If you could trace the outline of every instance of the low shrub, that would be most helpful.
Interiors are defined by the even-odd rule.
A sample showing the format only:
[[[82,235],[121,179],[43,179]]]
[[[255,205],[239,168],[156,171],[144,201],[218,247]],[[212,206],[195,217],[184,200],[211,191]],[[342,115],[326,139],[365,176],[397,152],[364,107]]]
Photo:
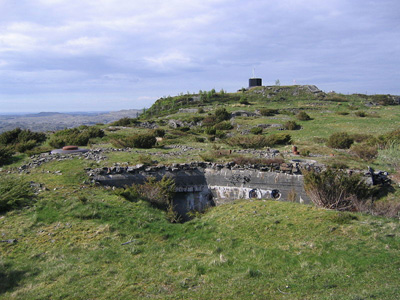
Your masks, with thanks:
[[[343,171],[328,169],[319,173],[312,171],[308,172],[304,172],[304,188],[313,203],[320,207],[338,210],[355,210],[359,202],[366,202],[372,195],[372,190],[365,182],[360,175],[350,175]]]
[[[142,148],[147,149],[151,148],[156,145],[157,141],[155,136],[151,133],[146,133],[142,134],[138,134],[124,138],[119,139],[117,140],[113,140],[112,143],[115,147],[124,148]]]
[[[278,133],[276,134],[272,134],[267,136],[267,142],[268,146],[281,145],[287,145],[291,144],[292,140],[292,139],[290,134],[282,133]]]
[[[384,148],[394,143],[400,143],[400,129],[396,129],[385,134],[379,136],[378,139],[379,142],[381,147]]]
[[[300,124],[299,126],[295,121],[290,121],[286,122],[283,126],[286,130],[297,130],[301,128]]]
[[[275,145],[286,145],[291,143],[291,136],[288,134],[284,134],[278,133],[280,134],[273,134],[266,136],[258,135],[246,136],[234,137],[226,140],[226,143],[231,146],[238,146],[245,149],[253,148],[254,149],[259,149],[265,147],[271,147]]]
[[[35,196],[34,192],[29,182],[24,180],[20,178],[9,176],[0,177],[0,212],[8,211],[30,205],[34,201]]]
[[[338,149],[349,149],[354,142],[354,141],[347,132],[338,132],[337,133],[333,133],[328,139],[326,145],[331,148]]]
[[[29,150],[32,150],[37,144],[36,140],[29,140],[29,141],[17,143],[15,146],[15,150],[18,152],[23,153]]]
[[[153,133],[155,137],[164,137],[166,132],[165,131],[164,129],[158,128],[156,129],[154,129]]]
[[[210,135],[215,135],[216,133],[216,128],[214,127],[207,127],[204,131],[205,134]]]
[[[214,113],[216,120],[217,123],[228,120],[231,118],[231,114],[224,108],[218,108]]]
[[[221,122],[215,125],[215,129],[220,130],[229,130],[233,129],[233,125],[228,121],[224,121],[222,122]]]
[[[259,127],[254,127],[250,129],[250,133],[251,133],[255,135],[259,135],[263,133],[263,128]]]
[[[190,131],[190,127],[186,126],[183,126],[181,127],[176,128],[180,131],[185,132],[186,132]]]
[[[246,97],[244,96],[242,96],[239,101],[240,104],[245,105],[249,105],[250,104]]]
[[[393,201],[375,201],[372,206],[372,214],[375,215],[387,217],[392,218],[400,218],[400,203],[399,201],[395,201],[391,200]]]
[[[0,145],[6,146],[16,151],[23,153],[34,148],[46,140],[46,134],[39,132],[33,132],[27,129],[23,130],[17,127],[16,129],[9,131],[0,134]]]
[[[5,133],[0,134],[0,144],[5,145],[14,145],[18,143],[23,143],[34,140],[38,143],[44,142],[46,140],[46,136],[44,133],[38,132],[33,132],[28,129],[23,130],[19,128],[9,131],[3,132]]]
[[[376,158],[378,154],[378,151],[377,146],[369,146],[365,144],[356,144],[358,145],[353,145],[350,150],[351,150],[351,152],[361,159],[366,161],[370,161]]]
[[[311,118],[306,112],[302,111],[300,112],[296,115],[296,118],[301,121],[306,121],[311,120]]]
[[[128,126],[136,123],[137,121],[138,120],[131,118],[125,117],[121,119],[114,122],[109,125],[111,126]]]
[[[195,137],[195,141],[200,143],[204,143],[205,142],[205,138],[203,137]]]
[[[8,147],[2,146],[0,146],[0,166],[4,165],[5,164],[9,163],[14,153],[15,152]]]
[[[217,130],[215,134],[215,137],[221,139],[225,138],[226,135],[223,131]]]
[[[67,145],[86,146],[91,138],[100,138],[104,136],[104,131],[101,129],[95,127],[81,126],[78,128],[66,129],[55,132],[50,138],[49,145],[56,148],[60,148]]]
[[[167,213],[167,217],[170,222],[179,222],[180,217],[174,210],[173,203],[173,199],[175,192],[175,181],[171,178],[164,176],[161,180],[157,180],[153,177],[149,177],[143,184],[139,185],[133,185],[124,189],[117,189],[116,193],[124,198],[129,201],[134,202],[140,199],[147,201],[156,207],[165,210]]]
[[[278,114],[278,110],[276,109],[271,109],[263,108],[259,110],[259,111],[262,116],[273,116],[277,114]]]
[[[343,162],[339,161],[333,161],[330,166],[332,169],[345,170],[349,168],[348,165]]]
[[[373,139],[373,135],[367,134],[363,134],[358,133],[354,134],[351,134],[350,136],[355,142],[360,143],[365,142],[371,139],[372,137]]]
[[[141,148],[148,149],[154,147],[157,141],[153,134],[138,134],[132,137],[132,145],[137,148]]]
[[[137,161],[137,162],[146,166],[149,166],[153,164],[154,162],[151,156],[152,155],[148,155],[142,154],[138,156]]]
[[[221,158],[224,158],[230,155],[229,151],[223,150],[212,150],[214,151],[209,151],[201,153],[199,155],[202,160],[208,162],[216,162],[221,160]]]
[[[356,116],[361,117],[366,117],[367,115],[365,112],[361,111],[356,111],[355,114]]]

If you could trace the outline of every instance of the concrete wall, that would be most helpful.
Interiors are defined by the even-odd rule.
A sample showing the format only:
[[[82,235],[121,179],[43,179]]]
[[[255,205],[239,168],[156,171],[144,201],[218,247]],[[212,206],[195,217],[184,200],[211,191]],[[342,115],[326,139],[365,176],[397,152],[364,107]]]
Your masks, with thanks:
[[[119,167],[110,169],[106,168],[93,170],[89,170],[89,174],[96,183],[103,185],[121,187],[134,184],[142,184],[147,178],[151,176],[160,180],[163,176],[174,178],[176,186],[176,195],[174,200],[174,204],[176,211],[183,215],[192,210],[202,211],[209,206],[222,204],[238,199],[273,199],[283,201],[292,200],[303,203],[309,203],[309,199],[304,191],[303,182],[303,176],[299,174],[289,174],[282,171],[263,171],[252,168],[242,168],[228,164],[224,165],[219,165],[204,163],[194,164],[152,167],[139,166],[123,168]],[[291,169],[286,166],[286,170],[293,170]]]

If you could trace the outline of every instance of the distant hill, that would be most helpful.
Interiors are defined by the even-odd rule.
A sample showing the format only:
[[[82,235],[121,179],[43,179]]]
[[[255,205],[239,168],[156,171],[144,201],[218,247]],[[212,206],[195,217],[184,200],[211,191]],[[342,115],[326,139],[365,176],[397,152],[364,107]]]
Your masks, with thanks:
[[[100,123],[106,124],[120,119],[125,117],[136,118],[141,112],[141,110],[131,109],[130,110],[126,110],[107,112],[73,112],[69,113],[49,112],[41,112],[36,114],[14,115],[0,115],[0,132],[11,130],[18,127],[35,131],[47,131],[60,130],[60,129],[76,127],[82,125],[92,125]]]

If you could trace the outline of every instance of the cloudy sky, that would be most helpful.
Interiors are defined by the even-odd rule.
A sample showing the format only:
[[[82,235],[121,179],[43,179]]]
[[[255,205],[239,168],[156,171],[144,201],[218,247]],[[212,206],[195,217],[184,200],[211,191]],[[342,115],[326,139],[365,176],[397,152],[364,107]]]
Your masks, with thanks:
[[[0,0],[0,112],[79,111],[99,111],[149,107],[159,97],[215,88],[232,92],[247,86],[254,67],[256,76],[263,78],[263,85],[273,85],[278,78],[282,84],[314,84],[324,91],[333,90],[344,93],[383,93],[400,94],[400,0],[392,0],[178,0]]]

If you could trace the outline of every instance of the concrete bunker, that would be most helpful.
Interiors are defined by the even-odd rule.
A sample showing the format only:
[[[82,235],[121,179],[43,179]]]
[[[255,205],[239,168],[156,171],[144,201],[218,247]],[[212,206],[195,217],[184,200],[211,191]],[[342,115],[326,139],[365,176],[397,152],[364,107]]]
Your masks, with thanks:
[[[184,215],[191,211],[202,211],[208,207],[231,202],[237,199],[267,199],[283,201],[289,200],[304,203],[310,202],[303,188],[303,176],[273,171],[265,171],[228,165],[219,165],[208,163],[192,163],[190,164],[175,164],[171,166],[158,166],[148,167],[141,165],[130,167],[118,167],[90,170],[89,174],[96,183],[102,185],[120,187],[144,183],[147,177],[154,177],[158,180],[165,176],[173,178],[176,186],[174,202],[174,208],[179,214]]]

